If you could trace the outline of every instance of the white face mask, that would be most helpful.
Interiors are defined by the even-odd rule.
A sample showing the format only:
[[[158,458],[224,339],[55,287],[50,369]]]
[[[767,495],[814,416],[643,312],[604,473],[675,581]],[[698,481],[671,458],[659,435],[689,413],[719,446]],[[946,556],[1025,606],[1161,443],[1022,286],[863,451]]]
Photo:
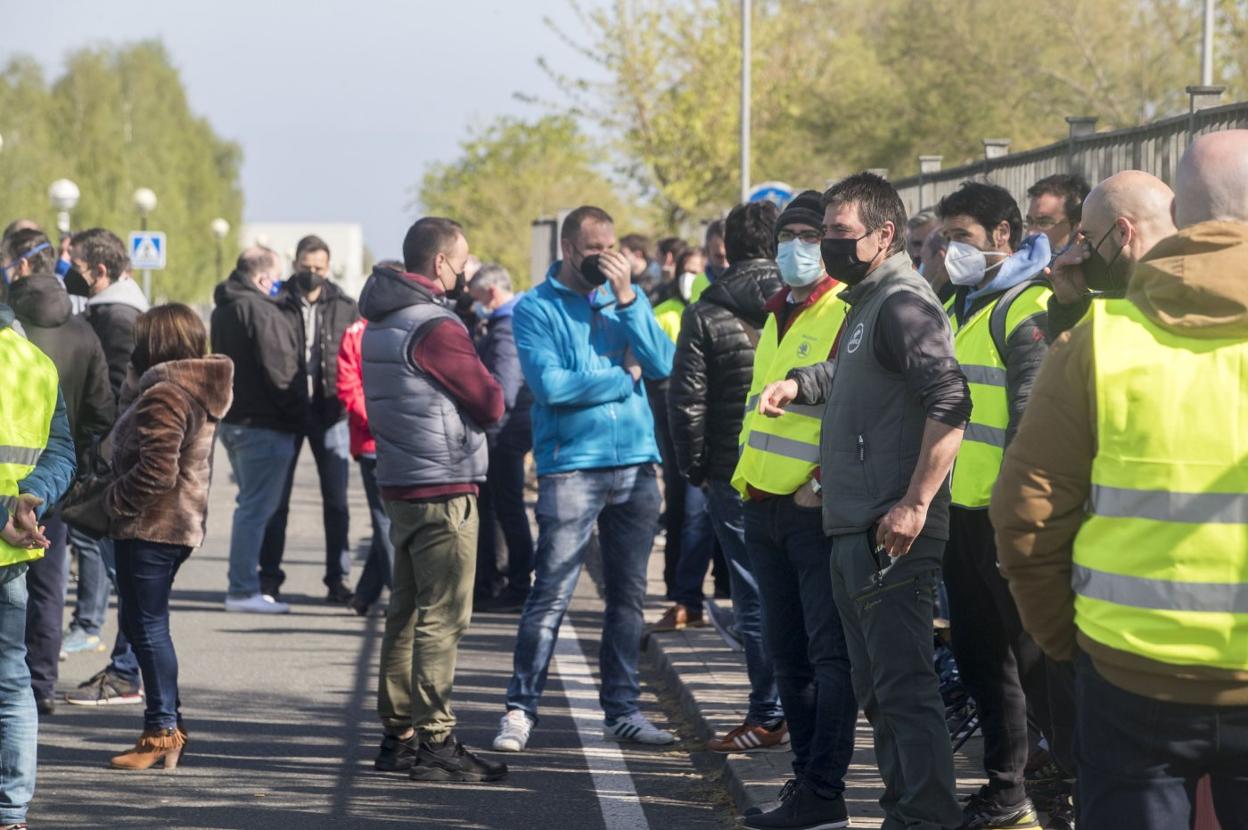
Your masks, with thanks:
[[[949,241],[945,257],[945,264],[950,282],[958,286],[975,286],[982,282],[988,270],[999,267],[1008,255],[1001,252],[986,252],[968,243],[959,241]],[[999,261],[990,266],[987,263],[987,256],[999,257]]]
[[[697,274],[690,272],[683,272],[678,279],[678,288],[680,295],[685,302],[690,301],[693,284],[697,278]]]
[[[779,243],[777,254],[777,264],[782,280],[790,286],[799,288],[811,285],[822,277],[824,271],[820,250],[820,245],[802,242],[799,238]]]

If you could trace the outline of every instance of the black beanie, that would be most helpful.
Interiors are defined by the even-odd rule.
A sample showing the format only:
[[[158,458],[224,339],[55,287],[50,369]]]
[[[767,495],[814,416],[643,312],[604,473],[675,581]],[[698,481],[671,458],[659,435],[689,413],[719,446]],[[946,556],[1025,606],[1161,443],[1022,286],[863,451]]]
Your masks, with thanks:
[[[797,223],[806,224],[820,229],[823,225],[824,211],[821,194],[814,190],[807,190],[797,195],[783,210],[777,220],[775,225],[777,232],[786,225]]]

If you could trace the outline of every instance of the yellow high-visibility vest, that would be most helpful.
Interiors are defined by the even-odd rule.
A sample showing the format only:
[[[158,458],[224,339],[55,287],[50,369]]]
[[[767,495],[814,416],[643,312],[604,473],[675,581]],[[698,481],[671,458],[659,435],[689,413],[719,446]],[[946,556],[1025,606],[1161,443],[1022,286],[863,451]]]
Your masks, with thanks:
[[[954,465],[951,489],[952,504],[965,508],[987,508],[1002,462],[1009,416],[1005,363],[991,329],[992,316],[999,303],[1013,292],[1008,291],[975,313],[960,326],[953,316],[955,354],[968,381],[972,402],[972,412]],[[1007,306],[1001,342],[1005,342],[1026,319],[1046,312],[1051,291],[1045,286],[1035,284],[1012,296]]]
[[[692,284],[690,299],[688,303],[678,297],[672,297],[654,307],[654,313],[660,327],[674,343],[678,340],[684,311],[686,307],[699,299],[701,295],[710,284],[704,274]]]
[[[1248,340],[1180,336],[1152,322],[1128,299],[1094,301],[1090,315],[1093,331],[1097,451],[1092,467],[1089,512],[1074,545],[1072,583],[1075,593],[1075,624],[1084,635],[1111,648],[1169,664],[1248,670]]]
[[[5,378],[6,389],[0,395],[0,502],[10,516],[14,514],[19,493],[19,483],[32,472],[48,441],[51,421],[56,406],[59,382],[58,373],[50,358],[11,328],[0,329],[0,376]],[[38,559],[44,555],[41,549],[30,550],[15,547],[0,539],[0,567]]]
[[[772,418],[757,414],[758,398],[767,384],[784,379],[792,369],[826,361],[848,309],[839,296],[839,290],[829,290],[798,316],[781,341],[775,314],[767,319],[756,350],[752,380],[740,438],[741,454],[731,483],[744,496],[748,496],[749,488],[783,496],[793,493],[807,481],[819,463],[820,439],[823,407],[790,404],[779,418]]]

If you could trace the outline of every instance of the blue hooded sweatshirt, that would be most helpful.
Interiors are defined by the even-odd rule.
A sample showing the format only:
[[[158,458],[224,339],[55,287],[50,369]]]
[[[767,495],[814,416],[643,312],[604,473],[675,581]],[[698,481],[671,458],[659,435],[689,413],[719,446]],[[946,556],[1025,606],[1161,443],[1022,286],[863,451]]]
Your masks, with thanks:
[[[557,260],[548,272],[545,281],[523,296],[513,312],[513,327],[523,373],[536,401],[532,409],[534,451],[539,475],[580,470],[628,466],[659,461],[653,418],[642,383],[635,383],[624,364],[631,353],[647,380],[661,380],[670,374],[675,346],[659,327],[647,299],[640,291],[632,304],[620,309],[610,286],[602,286],[587,297],[568,288],[556,278],[563,264]]]

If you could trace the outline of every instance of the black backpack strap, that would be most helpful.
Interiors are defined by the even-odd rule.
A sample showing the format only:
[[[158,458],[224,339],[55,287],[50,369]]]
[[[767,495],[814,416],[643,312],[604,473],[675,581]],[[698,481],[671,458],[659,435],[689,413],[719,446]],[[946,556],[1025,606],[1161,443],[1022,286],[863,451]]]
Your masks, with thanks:
[[[1009,311],[1014,301],[1031,287],[1048,285],[1045,280],[1038,278],[1033,278],[1010,288],[999,298],[991,314],[989,323],[991,336],[1003,365],[1006,360],[1006,348],[1009,333],[1007,329]]]

